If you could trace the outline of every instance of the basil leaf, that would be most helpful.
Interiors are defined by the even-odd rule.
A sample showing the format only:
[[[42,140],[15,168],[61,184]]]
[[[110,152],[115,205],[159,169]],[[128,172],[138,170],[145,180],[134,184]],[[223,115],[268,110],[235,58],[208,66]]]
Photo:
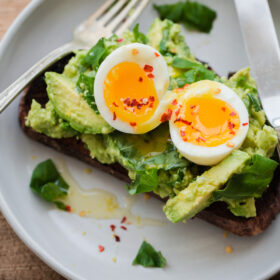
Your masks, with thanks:
[[[260,103],[258,99],[255,95],[256,94],[250,93],[247,94],[252,105],[255,111],[257,112],[261,111],[261,107]]]
[[[161,268],[165,266],[166,264],[166,259],[165,259],[160,251],[156,251],[153,247],[152,245],[145,241],[144,240],[134,260],[133,261],[133,265],[141,265],[145,267],[154,267]]]
[[[214,200],[220,200],[224,198],[229,199],[234,199],[239,200],[249,198],[251,197],[260,198],[267,187],[271,181],[273,177],[274,171],[278,164],[276,161],[270,159],[257,154],[255,154],[252,158],[250,163],[243,170],[240,174],[234,174],[227,184],[224,189],[215,191],[213,195]]]
[[[68,185],[61,176],[57,170],[52,160],[49,159],[45,161],[38,164],[33,171],[30,183],[30,187],[34,192],[38,194],[44,199],[49,202],[54,202],[61,210],[64,204],[57,200],[63,198],[67,195],[69,187]]]
[[[127,187],[129,194],[133,195],[135,194],[149,192],[153,191],[158,185],[158,177],[157,172],[158,170],[154,168],[155,169],[141,170],[136,171],[136,179],[129,185]]]
[[[92,47],[88,52],[84,58],[82,59],[81,64],[86,66],[88,67],[92,67],[92,69],[93,69],[99,66],[104,58],[105,52],[106,54],[106,49],[104,41],[104,38],[101,38],[97,43],[97,44]]]
[[[182,2],[178,2],[174,4],[160,5],[155,5],[153,6],[158,12],[161,19],[168,19],[178,23],[180,22],[193,29],[196,29],[203,32],[209,33],[213,27],[213,23],[217,16],[216,12],[207,6],[200,3],[186,0],[188,1]]]
[[[134,36],[135,41],[141,43],[146,44],[148,41],[147,37],[142,33],[139,30],[139,24],[136,24],[132,31]]]
[[[81,73],[78,80],[76,85],[77,87],[78,92],[82,94],[85,100],[94,111],[97,114],[99,114],[99,112],[95,101],[93,85],[94,85],[94,77],[86,75],[87,74]]]

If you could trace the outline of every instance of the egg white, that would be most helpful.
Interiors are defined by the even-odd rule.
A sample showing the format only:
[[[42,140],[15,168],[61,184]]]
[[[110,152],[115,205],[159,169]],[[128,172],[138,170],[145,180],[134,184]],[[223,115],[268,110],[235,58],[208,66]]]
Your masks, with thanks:
[[[142,69],[147,64],[153,66],[153,71],[154,77],[153,79],[156,93],[160,103],[167,90],[169,83],[169,74],[167,65],[164,59],[157,50],[150,46],[138,43],[125,45],[120,47],[107,56],[100,66],[95,77],[94,88],[95,101],[98,109],[102,117],[113,127],[121,132],[135,134],[144,133],[154,128],[160,124],[159,117],[154,117],[160,115],[160,113],[164,111],[167,105],[158,106],[154,116],[146,123],[144,123],[141,130],[141,124],[137,124],[137,129],[134,129],[130,124],[119,119],[113,120],[113,114],[107,106],[104,97],[104,82],[109,71],[116,65],[123,62],[136,62]],[[140,52],[136,55],[132,53],[132,49],[136,49]],[[155,55],[156,52],[158,56]]]
[[[212,147],[201,146],[186,142],[181,137],[178,128],[174,123],[175,117],[174,115],[169,123],[171,139],[178,150],[184,157],[193,162],[200,165],[204,165],[208,166],[215,165],[228,155],[235,149],[238,149],[242,144],[247,134],[249,125],[243,126],[242,123],[249,123],[249,119],[248,112],[244,104],[238,95],[231,89],[225,85],[214,81],[199,81],[191,86],[189,90],[187,89],[178,102],[183,105],[189,98],[205,94],[210,91],[219,88],[221,91],[213,97],[224,101],[232,106],[234,110],[238,113],[240,121],[240,126],[235,136],[229,141],[234,144],[234,147],[228,147],[226,143]]]

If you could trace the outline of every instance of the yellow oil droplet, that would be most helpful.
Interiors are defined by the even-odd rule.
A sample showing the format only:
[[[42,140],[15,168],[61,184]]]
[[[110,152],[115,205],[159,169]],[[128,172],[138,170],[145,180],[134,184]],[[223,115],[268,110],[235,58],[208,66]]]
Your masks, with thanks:
[[[37,156],[36,155],[32,155],[32,159],[35,160],[37,159]]]
[[[115,264],[117,260],[115,257],[114,258],[113,256],[112,260]]]
[[[231,254],[233,252],[233,248],[231,246],[227,245],[225,248],[225,252],[228,254]]]
[[[83,210],[79,212],[79,215],[82,217],[84,217],[86,214],[87,213]]]

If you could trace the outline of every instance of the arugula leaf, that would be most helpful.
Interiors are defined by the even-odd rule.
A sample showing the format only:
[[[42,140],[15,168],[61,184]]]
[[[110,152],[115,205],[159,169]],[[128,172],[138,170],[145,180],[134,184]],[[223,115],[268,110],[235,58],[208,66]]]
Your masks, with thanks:
[[[142,33],[139,30],[139,24],[136,24],[132,31],[134,36],[135,41],[141,43],[146,44],[148,42],[148,38]]]
[[[57,200],[63,198],[67,195],[69,187],[68,185],[61,176],[57,170],[52,160],[49,159],[45,161],[38,164],[33,171],[30,183],[30,186],[33,191],[38,194],[48,202],[53,202],[61,209],[67,210],[62,202]]]
[[[82,59],[81,64],[88,67],[92,67],[92,69],[94,69],[99,66],[104,58],[105,52],[106,54],[106,49],[105,45],[104,38],[101,38],[97,43],[97,44],[92,47],[88,52],[84,58]]]
[[[161,19],[169,19],[177,23],[181,22],[188,27],[196,29],[203,32],[209,33],[212,29],[213,23],[216,18],[216,12],[205,5],[201,4],[197,2],[189,1],[188,0],[184,2],[178,2],[174,4],[160,5],[155,5],[153,6],[158,12]]]
[[[257,198],[261,197],[264,191],[273,178],[274,171],[278,164],[276,161],[270,159],[257,154],[252,157],[250,164],[246,166],[240,174],[234,174],[227,184],[224,189],[215,191],[213,195],[214,200],[220,200],[224,198],[228,199],[232,199],[239,200],[253,197]]]
[[[250,102],[252,105],[255,111],[257,112],[261,111],[261,107],[260,103],[258,99],[255,95],[256,94],[250,93],[246,94],[248,95]]]
[[[189,84],[202,80],[213,80],[216,78],[216,74],[212,71],[208,69],[202,64],[197,63],[189,60],[177,57],[173,59],[172,66],[180,69],[184,69],[187,70],[184,74],[176,78],[177,85],[182,88],[185,84]]]
[[[166,259],[165,259],[160,251],[156,251],[153,247],[152,245],[145,241],[144,240],[134,260],[133,261],[133,265],[141,265],[145,267],[156,267],[161,268],[165,266],[166,264]]]
[[[77,87],[78,92],[82,94],[83,96],[83,97],[96,114],[99,114],[95,100],[94,93],[93,84],[94,86],[94,78],[93,76],[89,76],[83,73],[81,73],[78,80],[76,85]]]

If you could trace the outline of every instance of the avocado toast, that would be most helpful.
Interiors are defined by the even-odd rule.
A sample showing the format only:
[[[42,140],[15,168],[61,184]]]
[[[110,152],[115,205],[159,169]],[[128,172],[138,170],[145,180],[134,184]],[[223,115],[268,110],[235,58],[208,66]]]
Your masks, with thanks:
[[[48,96],[43,75],[34,81],[21,100],[19,116],[21,127],[28,136],[69,155],[73,156],[107,172],[129,183],[129,194],[152,191],[160,198],[164,200],[169,199],[165,207],[165,212],[172,221],[176,222],[185,218],[190,218],[195,215],[238,235],[254,235],[263,231],[271,222],[280,209],[278,173],[275,173],[274,180],[261,197],[256,199],[256,208],[254,196],[245,199],[212,201],[212,193],[225,185],[233,175],[241,173],[245,165],[256,153],[265,158],[273,155],[277,139],[272,128],[266,125],[263,111],[258,110],[254,84],[247,69],[242,70],[229,80],[222,80],[241,94],[243,102],[247,104],[253,115],[249,122],[251,128],[241,150],[235,151],[225,160],[210,169],[192,164],[180,156],[168,138],[168,131],[165,124],[146,134],[129,136],[115,131],[108,125],[96,111],[94,100],[90,99],[90,88],[85,89],[86,79],[94,77],[93,69],[80,70],[84,66],[79,62],[86,56],[86,52],[78,52],[65,67],[69,57],[55,65],[46,76]],[[199,65],[190,52],[179,32],[179,27],[171,22],[156,20],[148,33],[149,43],[163,54],[169,66],[172,75],[170,85],[174,88],[178,87],[187,82],[196,82],[198,76],[202,79],[220,79],[214,72],[207,69],[203,64]],[[146,39],[135,29],[133,33],[125,33],[120,43],[118,38],[113,38],[105,42],[107,50],[114,47],[118,43],[124,44]],[[177,199],[189,192],[193,195],[192,189],[197,189],[199,180],[204,180],[204,186],[209,185],[213,187],[204,192],[201,201],[196,194],[189,204],[190,209],[186,210],[187,204]],[[187,71],[173,67],[174,56],[186,58],[195,64],[194,68]],[[79,104],[84,106],[80,115],[72,117],[80,110],[73,111],[73,104]],[[143,160],[141,167],[136,163]],[[62,96],[67,93],[68,100]],[[63,75],[55,74],[64,71]],[[197,75],[190,77],[196,71]],[[82,92],[77,96],[76,91]],[[136,153],[140,151],[141,157]],[[189,71],[193,72],[186,75]],[[75,101],[78,97],[82,98]]]

